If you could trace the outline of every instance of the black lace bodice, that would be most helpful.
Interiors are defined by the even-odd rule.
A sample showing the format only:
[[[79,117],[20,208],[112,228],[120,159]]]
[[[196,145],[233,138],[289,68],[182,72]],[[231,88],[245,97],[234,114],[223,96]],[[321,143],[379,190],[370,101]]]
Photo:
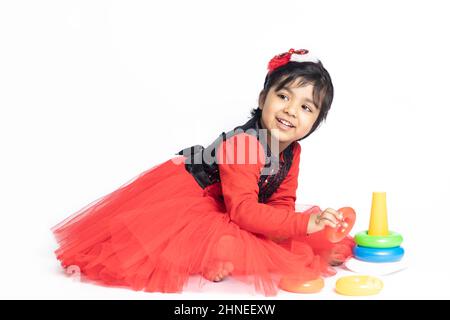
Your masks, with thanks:
[[[253,131],[265,150],[266,161],[263,172],[268,174],[261,174],[258,183],[259,188],[258,201],[264,203],[278,188],[287,175],[292,164],[293,154],[293,142],[282,152],[282,158],[277,155],[272,155],[269,147],[265,140],[258,134],[258,130],[262,128],[260,122],[260,114],[257,114],[244,124],[235,128],[227,133],[223,132],[215,141],[205,148],[200,145],[195,145],[184,149],[178,152],[177,155],[183,155],[187,158],[185,162],[185,168],[195,179],[203,189],[210,185],[220,181],[219,167],[215,158],[215,151],[219,146],[221,142],[235,135],[244,131],[251,134]],[[279,169],[275,171],[277,161]]]

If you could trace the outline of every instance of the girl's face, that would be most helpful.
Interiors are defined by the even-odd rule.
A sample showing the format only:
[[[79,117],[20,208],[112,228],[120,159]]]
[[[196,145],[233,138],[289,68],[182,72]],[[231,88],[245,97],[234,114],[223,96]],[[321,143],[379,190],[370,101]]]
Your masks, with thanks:
[[[270,89],[263,103],[260,102],[259,108],[262,109],[261,123],[262,127],[268,130],[268,140],[272,135],[279,143],[279,151],[280,153],[291,143],[307,135],[318,117],[320,111],[317,106],[313,103],[313,86],[309,84],[298,88],[296,83],[288,87],[282,88],[278,91],[275,91],[275,85]],[[281,120],[289,121],[290,125],[281,124]]]

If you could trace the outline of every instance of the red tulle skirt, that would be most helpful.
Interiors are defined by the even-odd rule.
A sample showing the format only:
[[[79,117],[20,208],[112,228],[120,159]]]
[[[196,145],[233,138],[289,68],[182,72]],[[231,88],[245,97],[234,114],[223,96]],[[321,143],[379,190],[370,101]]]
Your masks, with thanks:
[[[253,284],[256,290],[267,295],[277,294],[280,277],[289,274],[306,281],[322,276],[330,276],[336,273],[330,265],[331,260],[343,261],[350,256],[354,242],[350,236],[335,245],[327,241],[322,231],[308,236],[280,241],[274,241],[264,236],[251,233],[242,229],[231,220],[217,193],[217,184],[203,190],[184,168],[184,156],[177,156],[147,170],[112,192],[89,204],[51,229],[59,245],[55,253],[63,268],[78,268],[82,279],[108,286],[116,286],[152,292],[181,292],[191,275],[202,274],[219,261],[231,262],[234,268],[230,276],[249,284]],[[316,205],[303,213],[320,210]]]

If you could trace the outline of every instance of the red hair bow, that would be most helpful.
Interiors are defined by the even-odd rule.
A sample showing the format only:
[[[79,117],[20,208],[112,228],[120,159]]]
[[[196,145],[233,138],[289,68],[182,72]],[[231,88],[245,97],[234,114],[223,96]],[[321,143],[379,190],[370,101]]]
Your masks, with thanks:
[[[300,55],[306,55],[310,52],[306,49],[302,49],[296,50],[292,48],[289,51],[281,54],[279,54],[274,57],[269,61],[268,66],[269,73],[291,61],[303,62],[308,61],[317,62],[318,60],[314,58],[309,58],[309,59],[305,57],[306,59],[299,58]],[[295,58],[293,60],[293,54]]]

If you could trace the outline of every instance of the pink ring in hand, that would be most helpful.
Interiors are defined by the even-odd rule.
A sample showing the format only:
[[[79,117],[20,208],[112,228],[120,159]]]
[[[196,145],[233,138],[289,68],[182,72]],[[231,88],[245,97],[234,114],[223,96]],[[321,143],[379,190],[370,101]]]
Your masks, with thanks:
[[[336,243],[344,239],[349,233],[354,225],[356,218],[356,214],[354,210],[350,207],[344,207],[337,210],[344,216],[338,226],[334,228],[327,226],[325,228],[326,236],[329,241],[333,243]],[[347,225],[345,228],[343,225],[344,221]]]

